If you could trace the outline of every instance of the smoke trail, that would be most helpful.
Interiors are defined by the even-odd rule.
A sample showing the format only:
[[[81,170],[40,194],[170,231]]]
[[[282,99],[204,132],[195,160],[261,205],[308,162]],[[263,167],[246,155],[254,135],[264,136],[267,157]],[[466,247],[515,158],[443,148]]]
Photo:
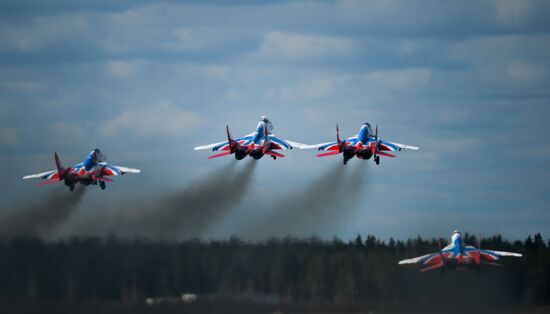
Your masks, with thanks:
[[[244,165],[237,165],[236,159],[232,162],[209,174],[199,181],[191,183],[183,189],[161,196],[155,201],[140,199],[140,205],[134,206],[126,204],[110,209],[108,213],[101,217],[96,216],[89,219],[80,227],[74,231],[81,233],[99,235],[111,233],[121,236],[174,239],[196,237],[200,237],[210,224],[214,223],[222,214],[241,201],[250,185],[257,161],[253,160],[246,161]],[[102,219],[103,223],[90,223],[90,221]]]
[[[84,186],[78,186],[74,192],[63,191],[57,190],[51,193],[43,202],[9,210],[1,220],[0,235],[4,237],[11,237],[19,235],[46,236],[50,235],[53,230],[68,220],[71,215],[78,206],[86,190]]]
[[[308,236],[314,234],[326,234],[327,229],[342,222],[357,206],[351,203],[362,195],[358,194],[366,182],[365,162],[357,161],[362,165],[346,166],[339,164],[315,180],[303,189],[285,197],[282,201],[273,204],[266,215],[259,221],[247,221],[247,225],[243,226],[238,233],[242,237],[252,240],[261,240],[273,236],[280,237],[289,235],[296,236]]]
[[[178,209],[181,214],[177,218],[178,235],[185,237],[190,237],[201,236],[208,226],[219,218],[222,214],[241,201],[249,187],[253,173],[256,167],[257,161],[252,159],[246,162],[246,166],[236,170],[234,163],[230,171],[205,178],[204,181],[189,187],[166,201],[163,205],[171,211],[175,213]]]

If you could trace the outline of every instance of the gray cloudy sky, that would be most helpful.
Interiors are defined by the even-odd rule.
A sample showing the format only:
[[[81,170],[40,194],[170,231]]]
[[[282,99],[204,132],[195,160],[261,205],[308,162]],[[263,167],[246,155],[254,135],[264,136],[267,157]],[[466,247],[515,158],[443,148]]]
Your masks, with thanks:
[[[52,153],[57,150],[66,164],[78,163],[92,148],[100,147],[114,164],[143,168],[143,175],[119,178],[104,191],[89,188],[71,218],[59,227],[58,234],[78,234],[79,226],[111,222],[108,232],[116,232],[122,204],[136,204],[210,179],[215,182],[230,159],[207,160],[208,152],[193,152],[192,146],[223,140],[225,123],[230,125],[234,134],[249,133],[263,113],[273,120],[276,135],[298,142],[313,143],[332,141],[336,122],[345,136],[354,135],[362,122],[379,123],[382,138],[421,147],[420,152],[402,152],[395,160],[384,159],[380,166],[353,160],[338,179],[333,178],[341,158],[316,159],[313,151],[291,151],[284,160],[260,160],[242,199],[216,217],[201,237],[224,237],[234,234],[255,238],[254,230],[267,228],[277,211],[301,195],[326,197],[308,204],[331,203],[332,214],[299,215],[305,221],[272,231],[273,236],[285,234],[351,237],[369,232],[383,237],[446,236],[456,227],[474,234],[489,235],[498,232],[512,239],[550,230],[550,143],[548,125],[550,114],[550,2],[542,0],[448,1],[195,1],[133,1],[3,1],[0,5],[0,175],[1,211],[17,211],[18,204],[39,203],[62,185],[52,185],[40,188],[20,179],[21,175],[53,169]],[[343,184],[335,199],[311,191],[326,191],[321,181]],[[358,170],[365,175],[359,185],[353,175]],[[278,218],[292,220],[292,212]]]

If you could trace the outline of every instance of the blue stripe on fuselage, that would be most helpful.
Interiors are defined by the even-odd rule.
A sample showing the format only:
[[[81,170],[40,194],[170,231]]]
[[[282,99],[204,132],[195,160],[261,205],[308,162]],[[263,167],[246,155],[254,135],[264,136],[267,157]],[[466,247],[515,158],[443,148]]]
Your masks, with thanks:
[[[363,144],[367,144],[367,143],[369,139],[369,132],[368,128],[366,124],[364,124],[361,128],[358,134],[358,140]]]
[[[254,144],[261,144],[262,140],[265,136],[264,132],[264,128],[265,126],[263,122],[260,122],[257,127],[256,134],[254,135],[252,140]]]
[[[457,255],[462,255],[464,252],[464,247],[462,243],[461,237],[459,236],[455,238],[453,242],[454,250],[454,251]]]
[[[95,161],[94,160],[94,154],[92,151],[83,162],[82,164],[87,172],[93,169],[96,165]]]

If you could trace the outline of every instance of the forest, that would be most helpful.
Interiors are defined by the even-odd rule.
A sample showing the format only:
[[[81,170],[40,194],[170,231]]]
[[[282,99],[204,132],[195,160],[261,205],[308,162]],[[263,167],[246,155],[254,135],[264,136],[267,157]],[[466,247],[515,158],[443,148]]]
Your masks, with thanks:
[[[21,302],[51,302],[72,303],[99,302],[144,303],[147,298],[176,298],[184,293],[195,294],[199,300],[233,299],[264,303],[342,304],[374,304],[422,306],[444,305],[458,298],[474,305],[506,308],[512,306],[541,306],[550,304],[550,240],[545,241],[539,233],[522,241],[507,241],[498,235],[478,240],[473,236],[465,234],[464,241],[471,244],[480,243],[482,248],[523,253],[523,258],[502,258],[502,267],[484,266],[479,270],[436,271],[421,273],[416,265],[398,266],[399,260],[437,251],[439,239],[423,239],[419,237],[402,241],[383,241],[371,235],[365,237],[357,236],[354,241],[324,240],[314,237],[303,239],[287,238],[251,243],[234,238],[222,241],[202,241],[197,239],[182,241],[151,241],[142,239],[98,238],[81,238],[48,240],[32,237],[19,237],[0,240],[0,303],[5,304]]]

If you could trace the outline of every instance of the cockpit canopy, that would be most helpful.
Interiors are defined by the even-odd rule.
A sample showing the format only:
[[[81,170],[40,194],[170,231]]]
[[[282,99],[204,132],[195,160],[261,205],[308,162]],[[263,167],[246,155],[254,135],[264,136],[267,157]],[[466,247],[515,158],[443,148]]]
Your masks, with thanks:
[[[365,122],[364,124],[367,128],[369,137],[370,136],[373,136],[374,134],[373,130],[370,123],[369,122]]]
[[[273,130],[273,125],[271,121],[264,115],[265,116],[261,116],[261,119],[260,124],[262,124],[263,123],[267,130],[268,134],[271,134]]]
[[[99,150],[101,149],[96,148],[93,152],[94,161],[97,163],[103,162],[106,161],[107,157]]]

